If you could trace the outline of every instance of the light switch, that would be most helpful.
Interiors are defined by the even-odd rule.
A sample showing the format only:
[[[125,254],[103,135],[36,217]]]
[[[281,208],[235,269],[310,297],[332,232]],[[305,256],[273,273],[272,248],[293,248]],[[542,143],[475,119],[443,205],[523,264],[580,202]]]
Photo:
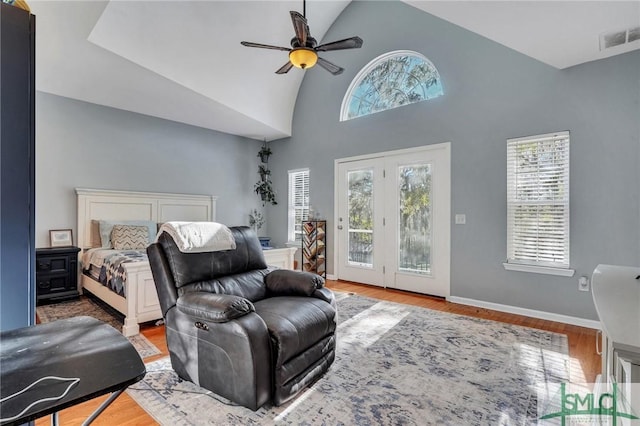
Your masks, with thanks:
[[[456,214],[455,217],[455,224],[466,224],[466,215],[464,214]]]

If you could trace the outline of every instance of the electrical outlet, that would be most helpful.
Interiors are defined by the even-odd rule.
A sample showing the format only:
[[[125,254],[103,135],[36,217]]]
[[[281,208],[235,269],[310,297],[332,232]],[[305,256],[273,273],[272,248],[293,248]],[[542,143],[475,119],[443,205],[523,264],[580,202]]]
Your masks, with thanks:
[[[589,281],[588,277],[584,276],[583,276],[579,278],[578,286],[578,290],[580,291],[584,291],[586,292],[590,290],[589,285]]]
[[[466,215],[464,214],[455,214],[455,224],[462,224],[462,225],[466,224]]]

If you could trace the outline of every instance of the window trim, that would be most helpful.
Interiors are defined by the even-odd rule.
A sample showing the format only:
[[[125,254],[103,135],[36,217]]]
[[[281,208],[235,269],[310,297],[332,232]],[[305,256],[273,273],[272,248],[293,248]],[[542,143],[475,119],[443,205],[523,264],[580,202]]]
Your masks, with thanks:
[[[539,266],[524,264],[512,263],[504,262],[503,266],[505,270],[522,272],[526,272],[558,276],[571,277],[574,275],[575,271],[574,269],[567,268],[551,267]]]
[[[307,176],[307,185],[309,186],[310,175],[309,172],[309,168],[302,168],[298,169],[293,169],[288,171],[288,192],[287,196],[288,202],[287,239],[286,245],[291,246],[296,246],[300,245],[300,241],[296,240],[295,231],[295,207],[294,203],[295,199],[295,195],[292,190],[293,188],[293,184],[292,177],[299,173],[303,173],[306,172]],[[306,205],[308,219],[308,216],[310,204]],[[309,191],[309,187],[307,187],[307,192]],[[305,219],[303,216],[303,222]],[[304,209],[305,206],[301,207]]]
[[[536,273],[570,277],[574,275],[575,271],[570,268],[570,132],[567,131],[509,139],[507,141],[507,261],[503,263],[504,270]],[[512,144],[525,143],[532,143],[539,142],[551,139],[559,139],[561,138],[567,138],[566,155],[566,181],[564,187],[566,194],[566,200],[520,201],[511,199],[512,195],[510,189],[514,184],[512,181],[516,178],[511,172],[509,148]],[[510,213],[512,205],[529,205],[534,205],[539,204],[544,205],[563,204],[565,209],[566,221],[564,225],[564,229],[566,257],[566,266],[559,264],[556,266],[547,262],[541,262],[539,263],[535,260],[527,260],[509,259],[509,254],[513,250],[511,238],[512,228],[512,220]]]

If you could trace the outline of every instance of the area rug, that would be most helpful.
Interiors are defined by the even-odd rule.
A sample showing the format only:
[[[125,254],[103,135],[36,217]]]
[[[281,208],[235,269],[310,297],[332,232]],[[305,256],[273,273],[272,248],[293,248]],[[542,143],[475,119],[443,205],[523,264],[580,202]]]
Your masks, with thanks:
[[[264,406],[255,412],[236,405],[189,382],[181,380],[172,369],[168,357],[148,364],[146,378],[126,390],[155,420],[164,425],[254,425],[277,424],[312,425],[522,425],[535,424],[538,390],[551,382],[566,382],[569,378],[567,337],[560,334],[373,299],[343,293],[338,295],[339,320],[336,361],[325,375],[296,399],[280,407]]]
[[[80,298],[68,301],[52,304],[39,306],[36,308],[39,320],[42,323],[50,322],[61,319],[84,315],[93,317],[110,325],[121,333],[124,320],[124,316],[114,309],[103,302],[91,297],[85,296],[80,296]],[[154,345],[142,334],[127,337],[143,359],[159,354],[162,352]]]

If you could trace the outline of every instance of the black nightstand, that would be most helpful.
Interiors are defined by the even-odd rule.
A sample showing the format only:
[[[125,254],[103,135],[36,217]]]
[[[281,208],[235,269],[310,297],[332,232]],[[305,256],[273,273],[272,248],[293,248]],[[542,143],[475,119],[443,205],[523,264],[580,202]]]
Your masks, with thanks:
[[[35,282],[37,298],[37,303],[57,301],[72,298],[78,297],[77,278],[78,274],[77,267],[77,259],[80,248],[72,246],[68,247],[42,248],[36,249],[36,273]]]

